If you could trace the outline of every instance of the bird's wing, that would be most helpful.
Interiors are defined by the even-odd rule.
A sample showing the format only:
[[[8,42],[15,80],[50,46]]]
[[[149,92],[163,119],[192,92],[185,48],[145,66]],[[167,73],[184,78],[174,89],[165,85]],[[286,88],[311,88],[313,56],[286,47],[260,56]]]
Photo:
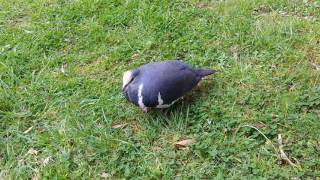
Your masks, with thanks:
[[[150,64],[141,67],[141,78],[140,82],[145,84],[143,91],[144,101],[147,106],[154,106],[158,105],[159,91],[164,104],[169,104],[173,101],[181,97],[186,93],[192,89],[199,81],[201,77],[196,74],[190,66],[179,61],[165,61],[160,63]]]

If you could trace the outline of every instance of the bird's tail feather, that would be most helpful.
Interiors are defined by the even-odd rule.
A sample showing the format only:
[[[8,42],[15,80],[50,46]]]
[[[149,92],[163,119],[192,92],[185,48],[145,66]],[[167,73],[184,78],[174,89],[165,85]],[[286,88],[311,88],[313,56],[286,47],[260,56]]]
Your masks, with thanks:
[[[216,71],[217,70],[208,69],[198,68],[200,69],[196,69],[196,71],[198,74],[198,75],[202,77],[210,75],[215,73]]]

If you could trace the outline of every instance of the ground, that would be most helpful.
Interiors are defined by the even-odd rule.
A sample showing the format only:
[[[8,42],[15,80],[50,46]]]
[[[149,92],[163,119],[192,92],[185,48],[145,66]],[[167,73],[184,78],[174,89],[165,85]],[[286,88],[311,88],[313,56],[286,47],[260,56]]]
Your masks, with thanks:
[[[18,0],[14,1],[0,0],[0,179],[43,179],[47,178],[70,179],[109,178],[113,179],[139,177],[143,179],[225,178],[240,179],[257,178],[280,179],[311,179],[320,177],[320,0],[237,0],[213,1],[181,0],[177,1],[165,0],[148,1],[144,0]],[[197,67],[209,67],[220,71],[206,79],[182,101],[166,111],[154,110],[147,114],[126,101],[121,92],[122,75],[125,70],[162,59],[173,59],[178,58]],[[293,164],[279,158],[278,134],[282,136],[282,149]],[[185,139],[193,143],[179,149],[173,144]]]

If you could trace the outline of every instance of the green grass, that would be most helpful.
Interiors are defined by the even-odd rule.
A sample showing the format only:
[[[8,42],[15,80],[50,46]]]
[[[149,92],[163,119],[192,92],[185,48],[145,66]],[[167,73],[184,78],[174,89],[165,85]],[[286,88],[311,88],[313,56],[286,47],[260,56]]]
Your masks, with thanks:
[[[320,0],[262,0],[190,1],[100,0],[18,0],[14,1],[0,0],[0,179],[21,179],[32,178],[80,179],[99,178],[106,172],[114,179],[136,177],[143,179],[202,178],[226,178],[239,179],[264,178],[273,179],[278,178],[287,179],[295,177],[305,179],[320,177],[320,70],[316,70],[310,61],[320,65]],[[122,73],[126,70],[160,59],[170,59],[183,58],[191,65],[217,68],[220,72],[206,80],[183,101],[178,103],[172,108],[163,112],[156,110],[146,114],[126,101],[121,93]],[[295,168],[279,160],[271,144],[255,129],[241,126],[255,124],[266,124],[259,129],[277,149],[277,135],[282,134],[284,150],[292,161],[300,167]],[[186,149],[180,150],[174,148],[174,142],[191,137],[197,142]],[[126,127],[117,130],[110,127],[116,123],[129,123]],[[60,72],[63,65],[65,73]]]

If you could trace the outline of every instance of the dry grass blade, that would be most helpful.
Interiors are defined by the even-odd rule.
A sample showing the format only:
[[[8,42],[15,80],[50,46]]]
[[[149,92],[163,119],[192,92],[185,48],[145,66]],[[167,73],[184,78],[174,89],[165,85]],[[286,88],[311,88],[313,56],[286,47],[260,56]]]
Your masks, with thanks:
[[[65,65],[63,63],[60,67],[60,70],[64,75],[65,71]]]
[[[126,124],[128,123],[123,123],[125,124],[113,124],[111,127],[111,128],[116,129],[122,128],[128,125]]]
[[[180,141],[175,143],[174,146],[179,149],[181,149],[193,144],[196,142],[194,139],[184,139],[186,140],[182,140]]]
[[[33,126],[29,127],[25,132],[24,130],[24,134],[26,134],[30,132],[33,128]]]
[[[33,175],[31,179],[32,180],[39,180],[39,175],[35,174],[37,175]]]
[[[320,69],[320,65],[316,63],[316,57],[315,53],[313,49],[311,49],[309,50],[307,56],[308,54],[308,59],[311,66],[315,69],[319,71]]]
[[[288,158],[283,149],[282,137],[281,134],[278,134],[278,141],[279,151],[279,155],[280,159],[286,162],[290,165],[294,167],[297,167],[297,165],[296,165]]]
[[[44,159],[42,164],[44,165],[42,166],[45,166],[49,163],[51,156],[48,156],[48,157]]]
[[[320,71],[320,65],[313,62],[310,62],[310,65],[315,69],[319,71]]]
[[[140,54],[136,53],[132,55],[131,58],[134,59],[134,60],[139,58],[140,56]]]
[[[27,153],[28,154],[33,155],[37,155],[38,153],[38,151],[33,148],[30,148]]]
[[[239,127],[237,132],[238,132],[240,128],[244,127],[248,127],[256,130],[266,139],[266,143],[269,144],[271,144],[275,152],[277,153],[277,149],[269,138],[257,128],[253,126],[249,125],[244,125]]]
[[[223,132],[225,135],[228,131],[228,129],[227,128],[223,128]]]
[[[299,169],[301,168],[299,167],[290,160],[284,152],[283,150],[283,146],[282,141],[281,134],[278,134],[278,146],[279,144],[278,150],[269,138],[257,128],[253,126],[249,125],[243,125],[238,128],[238,130],[242,127],[248,127],[256,130],[266,139],[266,143],[269,144],[271,144],[275,152],[276,153],[277,153],[278,158],[285,161],[286,162],[290,165],[296,168],[300,168]]]
[[[112,176],[108,173],[104,172],[99,176],[102,178],[110,178]]]

